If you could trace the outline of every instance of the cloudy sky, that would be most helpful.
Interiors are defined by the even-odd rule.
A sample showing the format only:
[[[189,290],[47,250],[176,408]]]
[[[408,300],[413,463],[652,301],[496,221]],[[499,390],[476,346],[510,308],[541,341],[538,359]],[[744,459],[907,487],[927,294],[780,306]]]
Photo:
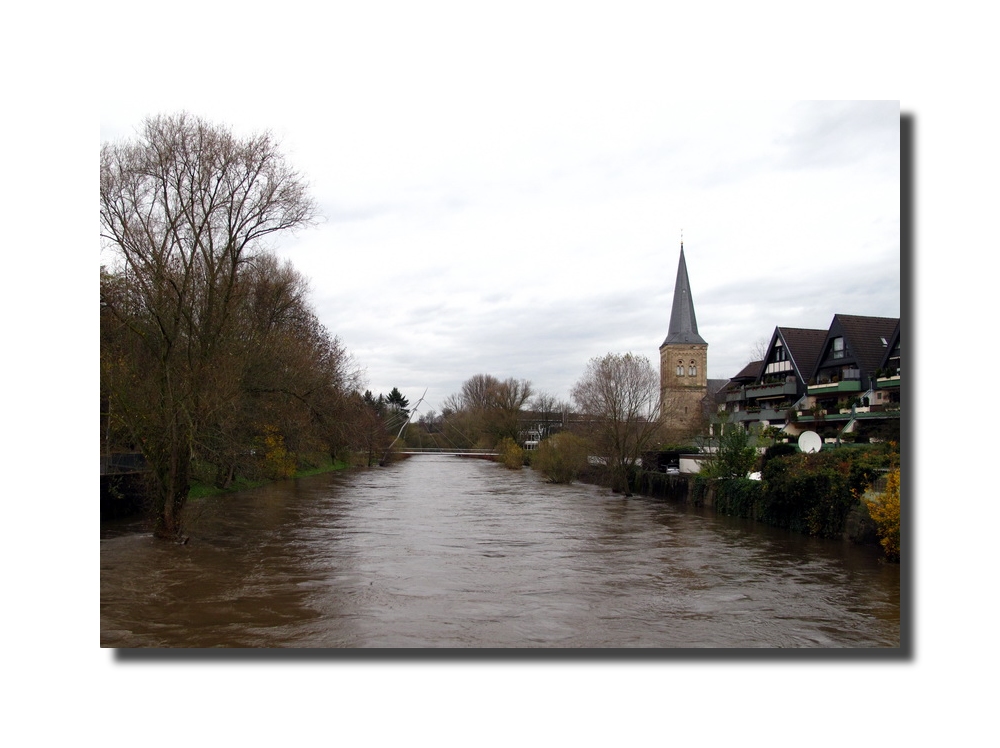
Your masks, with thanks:
[[[423,18],[402,16],[362,40],[342,29],[312,76],[277,89],[266,75],[260,82],[269,95],[247,95],[254,81],[242,80],[234,96],[206,77],[184,86],[106,88],[100,107],[101,140],[131,137],[145,115],[185,110],[243,132],[267,129],[279,136],[290,162],[307,176],[324,218],[317,227],[280,239],[275,248],[309,278],[315,310],[364,370],[374,393],[397,387],[414,402],[427,390],[424,412],[435,408],[474,373],[530,379],[535,389],[566,400],[590,358],[614,351],[642,353],[658,367],[658,347],[666,335],[681,238],[684,242],[700,333],[709,343],[709,377],[730,378],[750,359],[754,342],[769,337],[775,325],[826,328],[835,313],[899,316],[899,103],[704,100],[673,96],[664,88],[665,78],[630,51],[631,38],[610,36],[604,55],[571,42],[549,49],[542,33],[518,28],[478,37],[448,35]]]
[[[537,390],[565,399],[590,358],[612,351],[642,353],[657,365],[657,350],[666,333],[682,235],[700,331],[709,343],[709,377],[729,378],[749,360],[753,344],[778,325],[825,328],[835,313],[898,316],[900,301],[899,245],[899,102],[778,103],[666,101],[655,107],[626,104],[613,111],[537,101],[515,107],[509,97],[450,98],[439,83],[427,83],[421,94],[434,105],[414,109],[359,86],[321,118],[294,111],[246,113],[242,108],[191,102],[187,109],[240,130],[268,128],[280,136],[289,158],[309,179],[324,218],[319,226],[280,240],[275,248],[309,278],[318,316],[365,368],[371,390],[385,392],[396,385],[414,403],[427,388],[426,412],[477,372],[530,379]],[[111,103],[101,111],[101,139],[130,137],[143,116],[161,109]]]

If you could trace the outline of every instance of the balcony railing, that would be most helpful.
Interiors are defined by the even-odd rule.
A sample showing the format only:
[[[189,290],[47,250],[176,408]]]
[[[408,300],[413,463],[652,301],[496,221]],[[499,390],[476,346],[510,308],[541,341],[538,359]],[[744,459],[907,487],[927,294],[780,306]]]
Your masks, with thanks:
[[[769,422],[786,420],[787,410],[783,409],[774,410],[774,409],[763,408],[758,410],[743,411],[739,411],[732,414],[736,422],[754,422],[764,420],[771,421]]]
[[[797,391],[795,381],[784,381],[786,382],[750,385],[745,388],[747,397],[752,398],[771,397],[785,395],[795,395]]]
[[[726,402],[739,402],[751,399],[756,399],[764,397],[793,396],[797,394],[797,387],[794,381],[789,382],[748,385],[742,386],[735,390],[731,390],[726,393]]]
[[[857,392],[861,391],[861,384],[860,380],[844,380],[846,381],[824,383],[808,386],[808,395],[819,395],[832,393],[849,392]]]
[[[879,377],[876,381],[876,387],[880,389],[893,388],[898,388],[900,385],[900,374],[888,377]]]

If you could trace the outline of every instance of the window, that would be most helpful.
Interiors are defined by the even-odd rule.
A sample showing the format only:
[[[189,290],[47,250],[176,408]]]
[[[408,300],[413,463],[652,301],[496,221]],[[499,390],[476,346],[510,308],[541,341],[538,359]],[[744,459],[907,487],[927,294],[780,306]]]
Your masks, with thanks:
[[[697,369],[694,361],[692,360],[689,365],[688,372],[688,376],[696,376]]]
[[[845,351],[844,341],[843,337],[835,337],[832,342],[832,351],[834,359],[839,359],[844,357]]]
[[[682,361],[678,361],[676,369],[676,375],[680,377],[680,376],[684,376],[684,366]]]

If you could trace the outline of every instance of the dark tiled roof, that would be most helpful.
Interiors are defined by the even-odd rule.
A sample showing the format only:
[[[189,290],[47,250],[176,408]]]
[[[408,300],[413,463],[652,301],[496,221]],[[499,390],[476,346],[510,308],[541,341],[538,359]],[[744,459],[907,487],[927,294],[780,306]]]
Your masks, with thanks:
[[[892,335],[886,338],[888,345],[885,350],[884,355],[879,368],[882,368],[888,365],[889,359],[893,352],[896,343],[899,338],[900,334],[899,322],[898,321]]]
[[[754,361],[749,363],[737,374],[728,382],[736,382],[739,380],[744,380],[755,381],[759,376],[764,365],[764,361]]]
[[[807,381],[812,375],[823,349],[823,345],[829,330],[824,330],[782,327],[778,326],[778,331],[785,343],[788,353],[792,360],[803,381]]]
[[[835,319],[840,325],[852,354],[858,362],[861,369],[869,375],[879,368],[885,356],[887,346],[882,343],[883,337],[888,343],[891,339],[898,323],[898,318],[869,317],[837,314]]]

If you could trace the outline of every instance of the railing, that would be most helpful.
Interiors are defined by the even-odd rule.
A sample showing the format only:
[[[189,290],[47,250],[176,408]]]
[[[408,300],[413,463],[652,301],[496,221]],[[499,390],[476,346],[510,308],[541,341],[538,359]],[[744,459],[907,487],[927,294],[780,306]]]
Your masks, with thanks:
[[[139,472],[145,472],[148,468],[145,459],[141,453],[113,453],[111,454],[102,454],[100,470],[101,475],[110,474],[119,474]]]
[[[437,454],[460,455],[478,455],[493,456],[498,454],[495,450],[487,449],[464,449],[448,448],[426,447],[405,447],[398,450],[399,454]]]
[[[860,380],[847,380],[845,381],[824,383],[808,386],[808,392],[810,395],[840,392],[859,392],[861,385]]]
[[[795,395],[797,391],[795,381],[790,382],[786,381],[784,382],[752,385],[746,386],[745,390],[747,398],[756,398],[783,395]]]

